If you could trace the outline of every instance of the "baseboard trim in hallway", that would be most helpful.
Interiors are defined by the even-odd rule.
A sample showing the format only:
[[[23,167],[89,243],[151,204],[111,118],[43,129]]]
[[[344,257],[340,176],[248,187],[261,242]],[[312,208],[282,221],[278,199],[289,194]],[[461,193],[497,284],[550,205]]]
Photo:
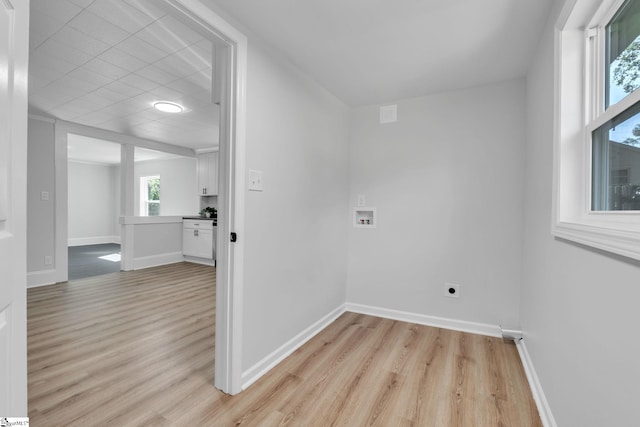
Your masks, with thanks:
[[[363,314],[395,320],[452,330],[456,331],[465,332],[494,337],[502,337],[501,329],[499,325],[494,325],[453,319],[408,312],[385,308],[353,303],[346,303],[346,311]]]
[[[242,389],[245,390],[295,351],[331,324],[345,312],[345,306],[341,305],[304,330],[247,370],[242,375]]]
[[[544,427],[557,427],[556,423],[536,372],[524,339],[516,340],[516,345],[528,382],[542,422]]]

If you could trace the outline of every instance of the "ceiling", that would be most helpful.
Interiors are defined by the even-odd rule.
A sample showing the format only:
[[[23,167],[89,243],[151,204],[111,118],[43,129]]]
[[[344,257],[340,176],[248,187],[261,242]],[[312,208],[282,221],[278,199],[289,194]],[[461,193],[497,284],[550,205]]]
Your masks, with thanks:
[[[31,13],[29,92],[30,112],[72,122],[194,149],[214,147],[218,142],[218,107],[211,102],[212,64],[212,43],[158,7],[161,2],[149,0],[31,0]],[[161,100],[174,101],[184,106],[185,111],[178,114],[163,113],[154,109],[151,104]]]
[[[325,0],[321,1],[277,0],[203,0],[222,14],[238,21],[252,33],[279,49],[288,59],[345,102],[354,106],[379,103],[479,85],[524,76],[544,25],[552,0],[397,0],[392,2],[379,0]],[[218,143],[218,107],[211,102],[212,67],[212,42],[166,12],[159,0],[31,0],[30,74],[30,112],[37,114],[194,149],[209,148]],[[153,110],[152,102],[169,99],[185,106],[185,112],[173,115]]]
[[[552,0],[320,0],[311,1],[289,0],[204,0],[209,4],[245,25],[263,39],[283,52],[291,61],[348,104],[355,106],[380,103],[501,81],[525,75],[550,10]]]

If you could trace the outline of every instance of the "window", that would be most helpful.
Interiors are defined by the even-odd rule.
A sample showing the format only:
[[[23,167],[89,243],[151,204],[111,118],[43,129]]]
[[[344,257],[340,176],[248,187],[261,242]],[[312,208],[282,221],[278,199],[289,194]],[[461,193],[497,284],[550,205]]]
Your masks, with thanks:
[[[148,176],[140,178],[140,216],[158,216],[160,213],[160,176]]]
[[[591,132],[592,150],[592,171],[591,210],[599,211],[640,210],[640,101],[636,102],[621,113],[611,108],[639,89],[640,85],[640,0],[626,0],[615,12],[613,16],[601,29],[591,33],[592,38],[601,33],[600,39],[592,41],[592,58],[603,58],[594,61],[592,98],[591,102],[596,103],[599,98],[597,92],[602,91],[604,105],[595,105],[592,122],[607,121]],[[626,180],[622,183],[617,175],[619,171],[625,171]],[[604,78],[598,79],[599,70],[603,70]],[[603,87],[598,86],[598,81],[603,81]]]
[[[553,235],[640,260],[640,0],[567,0],[556,26],[556,54],[555,58],[556,88],[554,166]]]

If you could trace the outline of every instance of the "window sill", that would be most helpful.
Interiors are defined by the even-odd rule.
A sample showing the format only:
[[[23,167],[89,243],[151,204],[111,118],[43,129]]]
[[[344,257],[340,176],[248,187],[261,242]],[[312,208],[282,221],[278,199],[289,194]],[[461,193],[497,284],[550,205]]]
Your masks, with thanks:
[[[640,232],[593,225],[580,223],[568,222],[557,222],[552,229],[552,234],[556,237],[627,257],[640,261]]]

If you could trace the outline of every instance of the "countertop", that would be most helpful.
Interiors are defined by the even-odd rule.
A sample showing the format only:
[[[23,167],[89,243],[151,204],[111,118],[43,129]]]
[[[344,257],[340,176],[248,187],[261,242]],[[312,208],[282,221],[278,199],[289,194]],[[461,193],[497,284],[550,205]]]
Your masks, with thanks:
[[[215,221],[213,225],[217,225],[217,218],[213,218],[198,216],[183,216],[183,219],[192,220]]]

